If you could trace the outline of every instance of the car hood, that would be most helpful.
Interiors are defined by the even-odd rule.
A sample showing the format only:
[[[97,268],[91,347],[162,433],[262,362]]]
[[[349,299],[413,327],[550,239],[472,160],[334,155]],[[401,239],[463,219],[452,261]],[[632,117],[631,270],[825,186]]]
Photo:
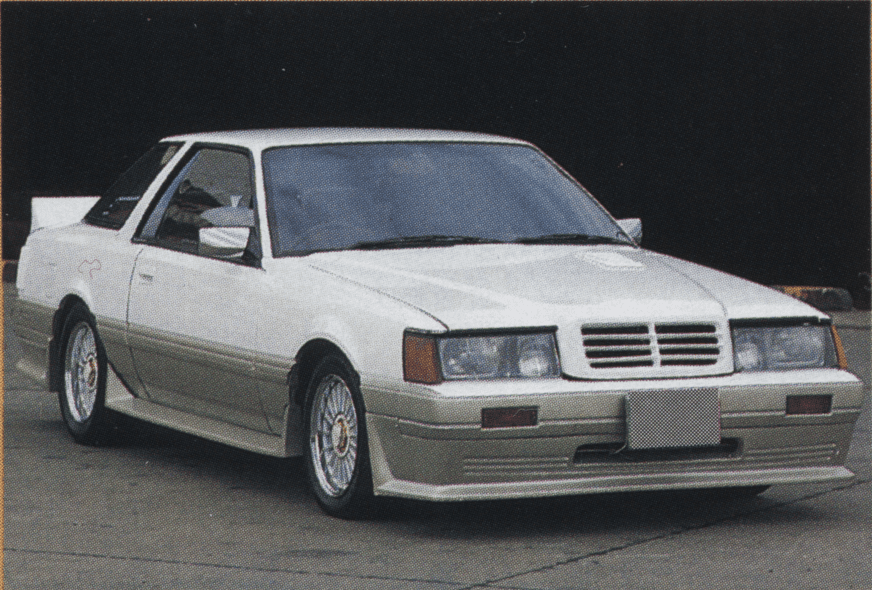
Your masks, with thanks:
[[[327,252],[310,255],[306,260],[312,267],[401,300],[439,319],[449,330],[560,325],[566,322],[591,322],[712,320],[723,324],[727,319],[778,317],[825,317],[813,308],[766,287],[689,262],[637,248],[617,246],[501,245],[470,245],[436,248]]]

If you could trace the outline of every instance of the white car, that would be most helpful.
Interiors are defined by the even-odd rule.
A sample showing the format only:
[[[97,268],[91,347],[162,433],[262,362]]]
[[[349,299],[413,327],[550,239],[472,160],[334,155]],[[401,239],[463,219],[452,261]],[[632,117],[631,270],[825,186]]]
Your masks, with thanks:
[[[114,411],[263,454],[283,457],[305,455],[312,489],[325,512],[344,517],[360,514],[380,495],[433,500],[464,500],[682,488],[734,488],[757,493],[771,484],[846,480],[854,475],[843,466],[863,396],[861,382],[850,372],[830,318],[802,302],[733,276],[640,248],[641,221],[615,220],[578,183],[535,147],[520,140],[479,134],[438,131],[351,129],[292,129],[195,134],[166,138],[144,156],[84,215],[73,206],[53,220],[37,219],[19,260],[16,331],[25,354],[18,367],[58,393],[63,417],[75,441],[99,442]]]

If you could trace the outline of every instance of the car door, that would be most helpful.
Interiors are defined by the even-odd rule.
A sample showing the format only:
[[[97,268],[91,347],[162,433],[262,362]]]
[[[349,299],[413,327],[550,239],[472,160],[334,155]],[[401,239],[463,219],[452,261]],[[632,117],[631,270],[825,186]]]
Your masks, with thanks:
[[[206,212],[218,208],[253,209],[254,202],[251,159],[248,153],[224,148],[206,146],[192,149],[187,160],[159,198],[136,237],[144,246],[136,261],[131,282],[128,313],[128,337],[137,373],[152,401],[201,416],[212,418],[260,431],[268,431],[254,378],[257,334],[256,311],[252,306],[265,275],[259,264],[258,231],[254,228],[244,255],[203,256],[199,242],[199,229],[210,226]]]
[[[63,254],[72,262],[83,291],[90,291],[93,296],[91,310],[95,317],[98,331],[112,367],[134,390],[139,390],[126,337],[127,294],[134,262],[142,246],[120,236],[118,232],[126,223],[133,210],[143,197],[147,198],[149,189],[157,178],[175,157],[183,144],[176,142],[163,142],[156,145],[134,163],[101,197],[83,219],[86,224],[102,229],[103,239],[85,242]]]

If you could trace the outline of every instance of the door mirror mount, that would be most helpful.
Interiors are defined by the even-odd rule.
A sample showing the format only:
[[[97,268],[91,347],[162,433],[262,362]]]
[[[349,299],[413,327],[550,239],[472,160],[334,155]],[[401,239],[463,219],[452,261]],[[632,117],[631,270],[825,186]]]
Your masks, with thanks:
[[[627,219],[622,219],[616,220],[619,227],[638,244],[640,244],[643,236],[641,219],[637,218],[629,218]]]

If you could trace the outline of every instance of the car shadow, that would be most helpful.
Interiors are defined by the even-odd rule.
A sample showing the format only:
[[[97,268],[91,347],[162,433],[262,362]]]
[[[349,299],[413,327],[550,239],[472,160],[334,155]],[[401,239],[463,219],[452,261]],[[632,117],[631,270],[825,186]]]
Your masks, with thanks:
[[[430,538],[458,539],[484,537],[491,539],[524,537],[529,535],[580,534],[656,531],[659,536],[665,531],[678,531],[703,527],[735,518],[754,519],[780,504],[764,496],[748,498],[722,491],[683,491],[628,492],[516,500],[480,501],[456,503],[436,503],[391,499],[380,502],[381,508],[374,520],[408,529],[412,532]],[[807,506],[780,506],[777,515],[768,514],[763,518],[768,522],[780,520],[794,521],[798,518],[815,519],[822,515]]]

